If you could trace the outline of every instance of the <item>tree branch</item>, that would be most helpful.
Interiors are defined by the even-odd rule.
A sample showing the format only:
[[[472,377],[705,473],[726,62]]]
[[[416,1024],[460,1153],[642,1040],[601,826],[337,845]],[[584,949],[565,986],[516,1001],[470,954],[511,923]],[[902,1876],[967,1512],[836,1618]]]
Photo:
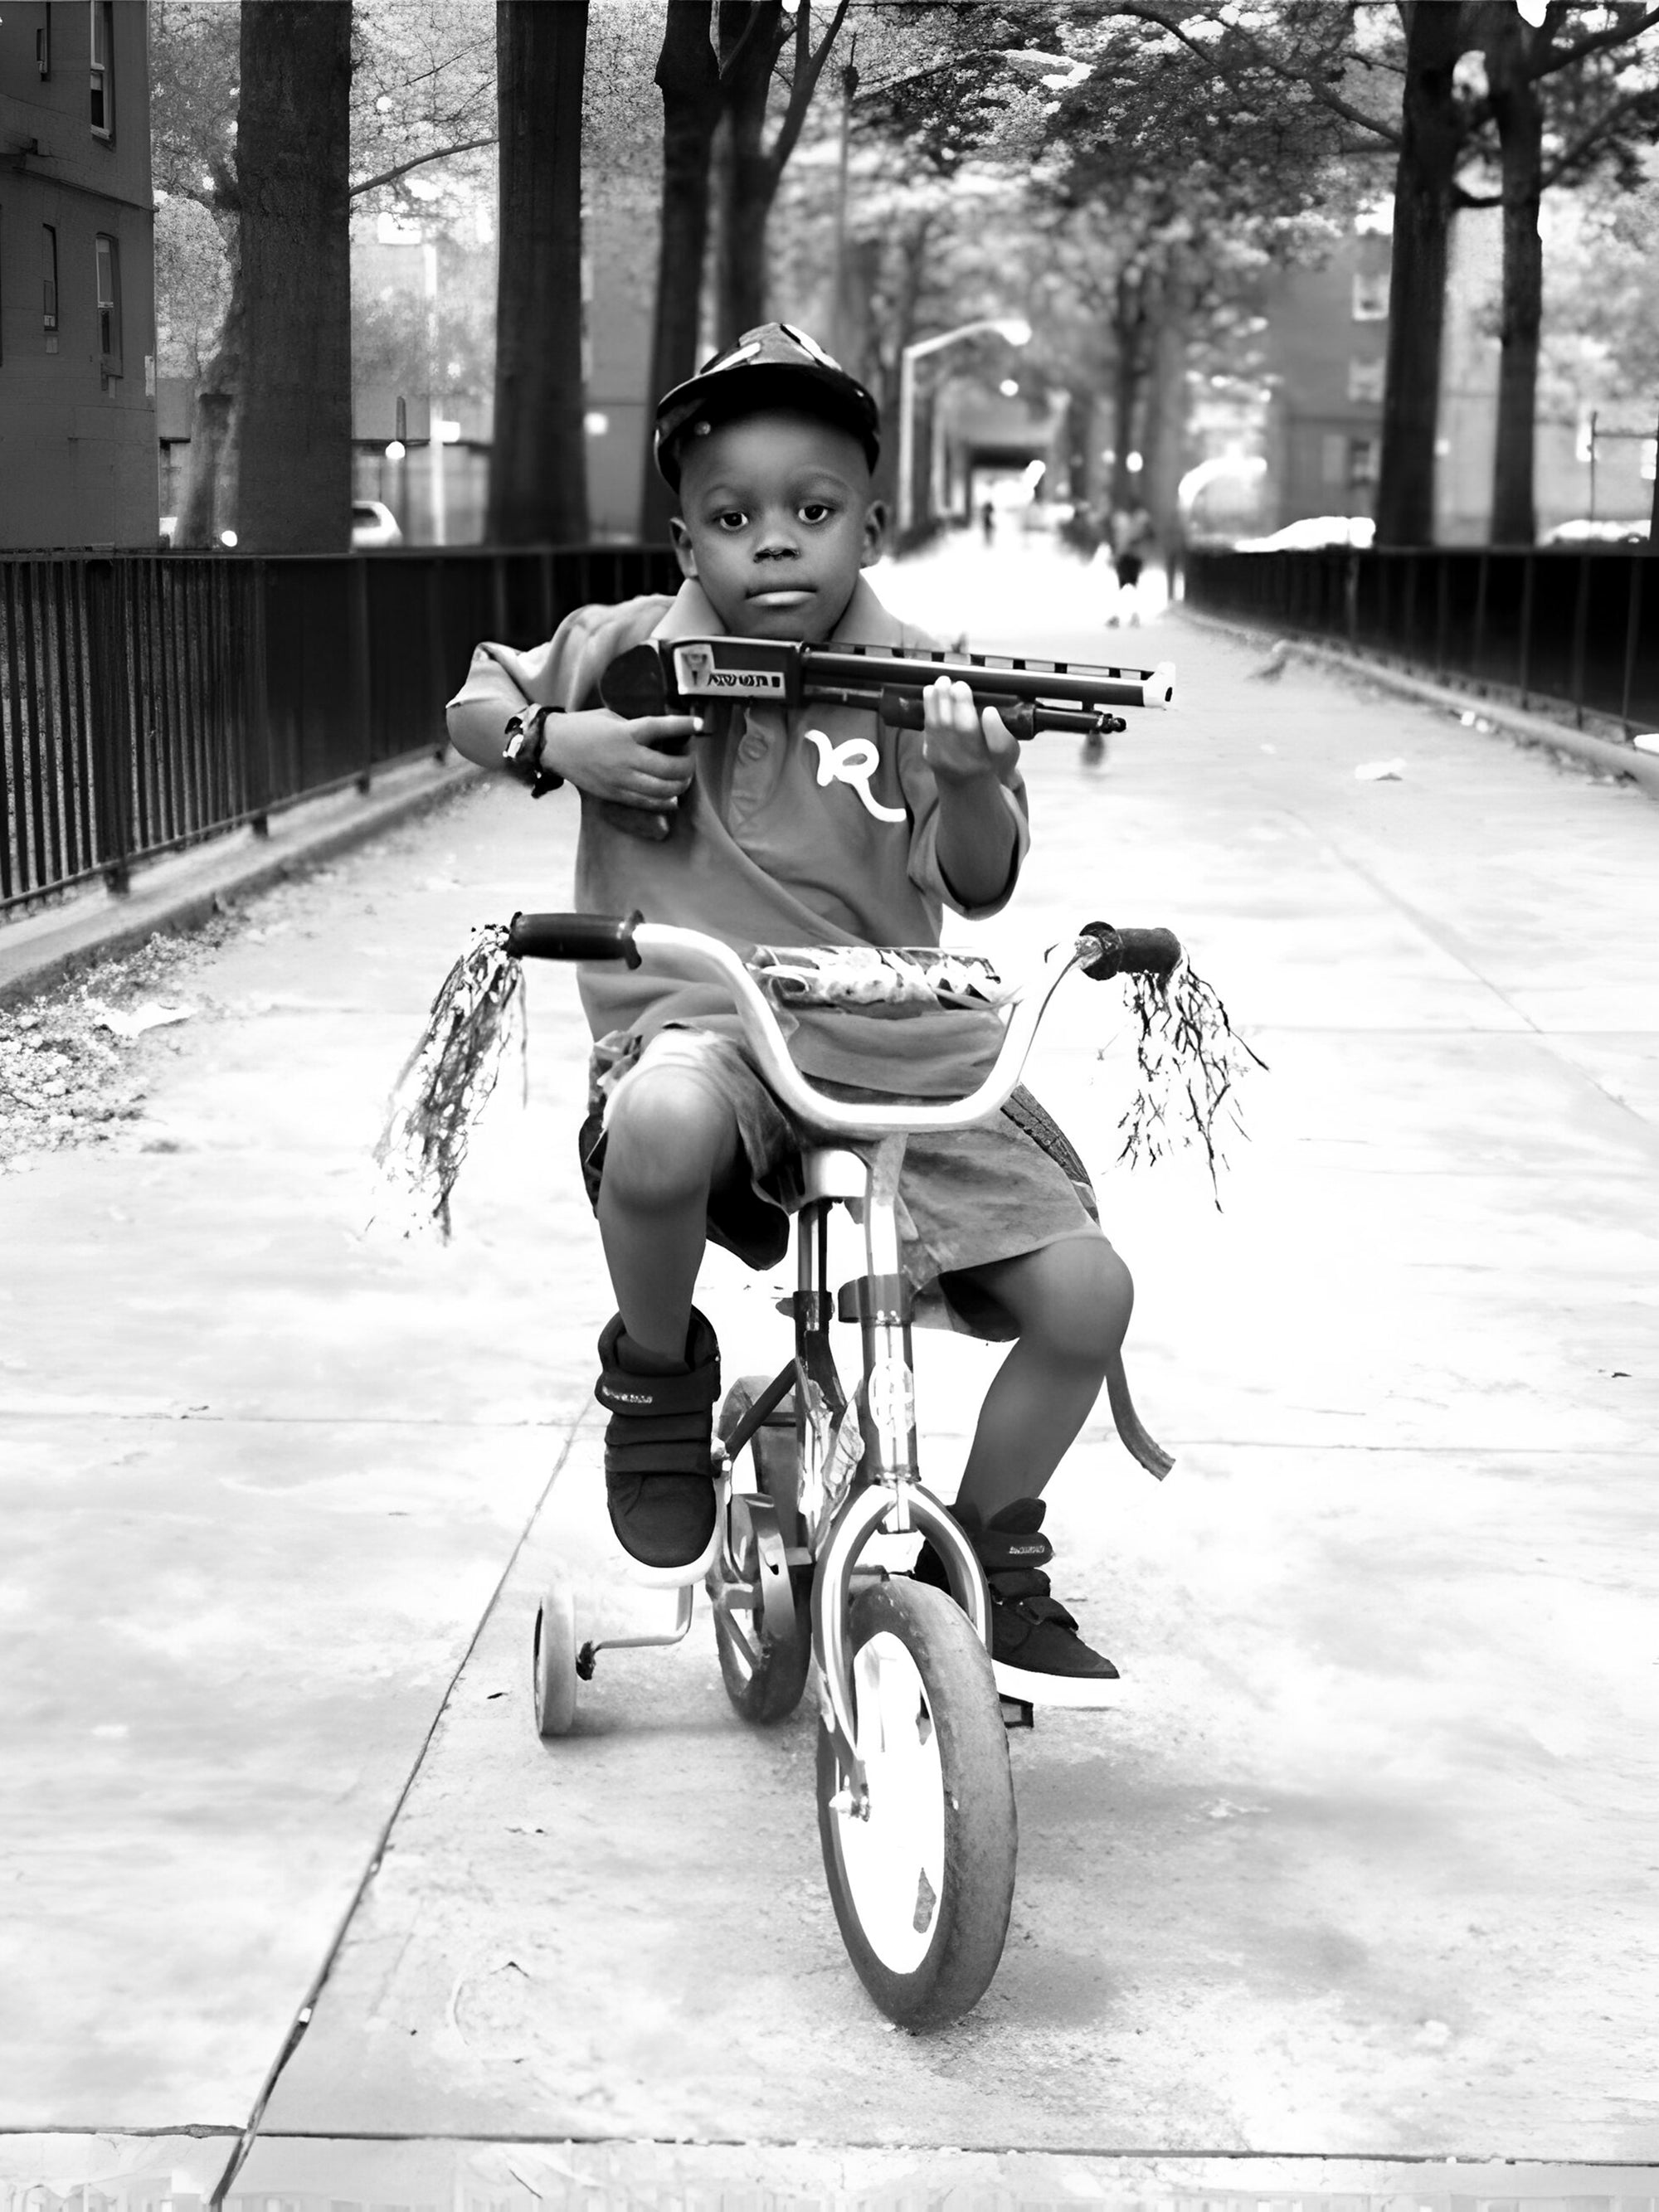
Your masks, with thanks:
[[[1630,43],[1659,22],[1659,4],[1646,9],[1638,22],[1630,25],[1616,22],[1603,30],[1588,34],[1563,49],[1547,49],[1539,58],[1539,65],[1527,72],[1535,82],[1559,72],[1589,54]]]
[[[1613,135],[1620,120],[1632,111],[1651,108],[1659,102],[1659,89],[1651,88],[1625,95],[1552,161],[1546,164],[1541,173],[1541,184],[1547,189],[1582,166]]]
[[[497,143],[497,137],[493,135],[443,147],[418,156],[349,186],[349,197],[356,198],[394,181],[408,173],[434,161]]]
[[[779,177],[798,141],[831,46],[846,16],[851,0],[838,0],[829,27],[815,52],[810,48],[810,0],[801,0],[796,18],[797,64],[785,112],[767,158],[774,175]]]
[[[1401,133],[1337,94],[1312,69],[1292,67],[1279,60],[1241,25],[1228,23],[1223,27],[1246,46],[1255,61],[1284,81],[1302,84],[1322,107],[1397,151]],[[1153,23],[1177,40],[1218,81],[1226,85],[1229,76],[1211,52],[1187,34],[1182,23],[1149,0],[1114,0],[1108,12],[1114,16]]]

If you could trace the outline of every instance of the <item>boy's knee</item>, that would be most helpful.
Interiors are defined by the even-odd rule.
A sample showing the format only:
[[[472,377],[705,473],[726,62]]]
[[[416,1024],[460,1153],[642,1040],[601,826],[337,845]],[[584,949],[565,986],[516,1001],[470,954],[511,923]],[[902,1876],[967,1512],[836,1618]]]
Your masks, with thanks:
[[[732,1110],[702,1084],[672,1068],[641,1071],[620,1085],[607,1112],[605,1180],[635,1203],[665,1204],[702,1192],[731,1163],[738,1139]]]
[[[1128,1268],[1104,1238],[1076,1238],[1046,1249],[1041,1294],[1030,1331],[1039,1335],[1052,1357],[1079,1370],[1104,1373],[1107,1364],[1123,1343],[1133,1305],[1133,1284]]]

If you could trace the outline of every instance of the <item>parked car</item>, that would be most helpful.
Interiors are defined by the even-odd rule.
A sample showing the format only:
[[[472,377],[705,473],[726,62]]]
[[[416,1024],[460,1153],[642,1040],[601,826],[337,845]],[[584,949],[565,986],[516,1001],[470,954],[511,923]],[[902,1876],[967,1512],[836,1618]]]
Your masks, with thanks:
[[[1263,550],[1289,549],[1309,549],[1335,545],[1369,547],[1373,542],[1375,529],[1374,519],[1365,516],[1325,515],[1299,519],[1266,536],[1236,540],[1235,550]]]
[[[1646,520],[1612,520],[1601,519],[1578,518],[1560,522],[1544,532],[1540,542],[1547,546],[1598,543],[1618,544],[1648,542],[1650,525]]]
[[[403,542],[403,534],[395,517],[384,503],[373,500],[357,500],[352,505],[352,545],[355,550],[381,548],[397,545]]]
[[[393,514],[383,502],[372,500],[353,501],[351,510],[352,526],[351,543],[354,550],[380,548],[400,544],[404,536]],[[159,536],[162,544],[173,546],[177,526],[177,516],[165,515],[160,518]],[[226,542],[234,544],[234,537]]]

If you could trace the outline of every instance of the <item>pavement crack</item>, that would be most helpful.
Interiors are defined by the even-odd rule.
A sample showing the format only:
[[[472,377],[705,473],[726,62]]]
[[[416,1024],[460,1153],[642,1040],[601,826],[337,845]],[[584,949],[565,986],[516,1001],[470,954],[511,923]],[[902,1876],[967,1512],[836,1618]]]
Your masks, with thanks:
[[[212,2212],[219,2212],[260,2135],[264,2114],[283,2074],[302,2041],[368,1892],[380,1869],[396,1826],[420,1776],[458,1686],[588,1416],[584,1415],[570,1425],[546,1481],[524,1524],[441,1698],[393,1804],[382,1826],[316,1972],[276,2057],[267,2073],[224,2172],[208,2200]]]

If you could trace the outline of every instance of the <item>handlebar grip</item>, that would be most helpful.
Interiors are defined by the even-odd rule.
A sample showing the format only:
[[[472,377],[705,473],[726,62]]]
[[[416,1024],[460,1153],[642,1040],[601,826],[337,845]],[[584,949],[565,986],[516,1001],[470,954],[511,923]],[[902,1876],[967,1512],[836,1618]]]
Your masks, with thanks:
[[[623,960],[632,969],[641,964],[634,941],[634,930],[644,917],[637,911],[624,919],[576,913],[514,913],[507,931],[507,950],[515,957],[576,961]]]
[[[1083,972],[1093,980],[1103,981],[1122,973],[1149,973],[1168,977],[1182,957],[1182,946],[1175,933],[1165,928],[1129,928],[1120,931],[1105,923],[1093,921],[1079,934],[1097,939],[1102,946],[1101,955],[1083,963]]]

